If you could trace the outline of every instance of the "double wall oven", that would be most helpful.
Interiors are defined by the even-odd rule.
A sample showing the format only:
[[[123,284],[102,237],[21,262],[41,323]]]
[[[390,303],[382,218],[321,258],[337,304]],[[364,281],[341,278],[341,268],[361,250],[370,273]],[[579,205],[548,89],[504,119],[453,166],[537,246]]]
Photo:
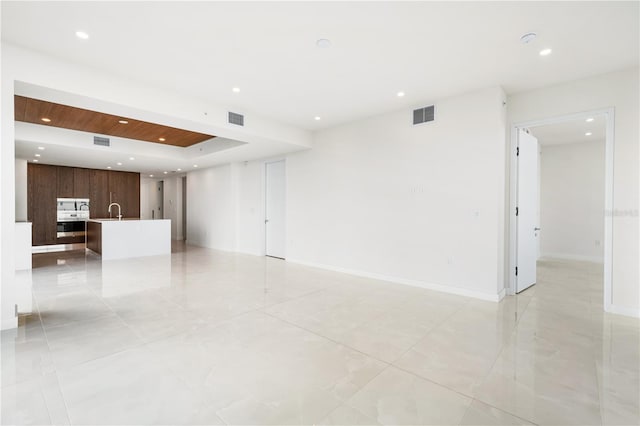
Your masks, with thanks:
[[[86,235],[86,221],[90,218],[89,199],[83,198],[57,198],[57,238],[65,238],[69,237],[76,238],[80,237],[84,238]]]

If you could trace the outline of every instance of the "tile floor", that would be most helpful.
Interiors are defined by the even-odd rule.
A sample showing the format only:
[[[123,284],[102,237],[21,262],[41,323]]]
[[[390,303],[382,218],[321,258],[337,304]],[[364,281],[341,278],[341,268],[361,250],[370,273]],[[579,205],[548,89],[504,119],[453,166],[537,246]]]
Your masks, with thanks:
[[[178,246],[172,255],[105,262],[82,252],[37,255],[34,259],[33,281],[35,314],[21,318],[18,330],[2,332],[2,424],[368,424],[504,425],[509,424],[640,424],[639,403],[640,324],[637,320],[602,313],[602,268],[590,263],[546,261],[539,264],[539,284],[516,297],[508,297],[498,304],[290,264],[280,260]]]

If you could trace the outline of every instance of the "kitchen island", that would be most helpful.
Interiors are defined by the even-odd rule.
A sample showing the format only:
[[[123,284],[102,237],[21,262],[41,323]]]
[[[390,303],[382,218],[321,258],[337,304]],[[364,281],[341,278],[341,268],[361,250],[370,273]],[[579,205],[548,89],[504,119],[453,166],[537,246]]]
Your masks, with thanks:
[[[91,219],[87,221],[87,248],[101,255],[102,260],[107,260],[159,255],[171,254],[171,223],[170,219],[156,220],[126,219]]]

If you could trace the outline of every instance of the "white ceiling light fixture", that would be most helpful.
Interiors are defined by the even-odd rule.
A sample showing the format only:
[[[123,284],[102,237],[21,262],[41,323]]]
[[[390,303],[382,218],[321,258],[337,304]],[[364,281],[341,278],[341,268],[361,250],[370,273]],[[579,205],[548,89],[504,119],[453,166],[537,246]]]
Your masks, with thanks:
[[[40,146],[36,149],[41,150],[45,150],[45,147]]]
[[[586,119],[586,122],[593,122],[594,120],[594,118],[592,117],[590,117]]]
[[[113,168],[110,166],[105,167],[108,169],[109,169]]]
[[[539,53],[540,56],[547,56],[551,54],[552,53],[552,49],[550,48],[544,48],[546,49],[542,49]]]
[[[162,173],[167,174],[168,174],[168,171],[165,171]]]
[[[405,92],[404,91],[400,91],[398,92],[397,93],[397,97],[403,97],[405,96]]]
[[[526,44],[527,44],[533,41],[537,36],[538,35],[534,32],[530,32],[521,36],[520,41],[521,43]]]
[[[149,177],[152,178],[155,176],[152,174],[150,174]]]
[[[76,31],[75,35],[79,38],[85,40],[89,38],[89,34],[83,31]]]
[[[181,171],[183,169],[179,168],[178,167],[177,171]]]
[[[236,87],[233,87],[232,90],[232,92],[237,93],[241,92],[240,91],[240,88]]]
[[[34,154],[35,157],[41,157],[41,154],[36,154],[38,153]]]
[[[331,47],[332,44],[330,40],[322,38],[316,41],[316,46],[320,48],[327,48]]]
[[[121,162],[117,162],[117,165],[120,166],[123,164]]]
[[[196,164],[194,164],[193,167],[196,168],[199,166]]]
[[[592,132],[587,132],[586,131],[585,136],[591,136],[592,134]]]
[[[320,116],[316,116],[315,115],[314,120],[317,121],[321,120],[321,117]]]
[[[39,160],[37,159],[33,159],[33,162],[39,162]]]
[[[133,157],[129,157],[129,160],[135,160],[135,158]]]

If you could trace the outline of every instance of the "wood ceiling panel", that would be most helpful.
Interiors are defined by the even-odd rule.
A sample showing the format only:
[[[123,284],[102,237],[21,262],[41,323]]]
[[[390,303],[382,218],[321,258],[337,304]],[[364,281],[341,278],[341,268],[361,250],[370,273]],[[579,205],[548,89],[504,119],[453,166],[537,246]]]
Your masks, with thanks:
[[[98,112],[16,95],[14,98],[15,120],[37,124],[119,137],[183,147],[187,147],[215,137],[215,136],[162,125]],[[41,118],[49,118],[51,122],[44,122]],[[119,120],[125,120],[129,124],[120,124]],[[164,137],[164,141],[158,140]]]

